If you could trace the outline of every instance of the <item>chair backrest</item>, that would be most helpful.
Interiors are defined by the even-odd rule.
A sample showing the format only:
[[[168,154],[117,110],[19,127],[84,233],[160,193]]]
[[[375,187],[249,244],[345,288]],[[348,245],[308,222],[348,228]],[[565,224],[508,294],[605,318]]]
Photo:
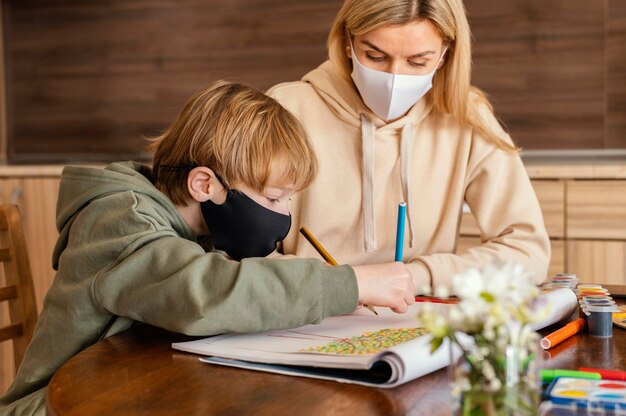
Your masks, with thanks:
[[[32,338],[38,316],[33,283],[28,255],[20,218],[19,208],[15,205],[0,205],[0,263],[3,267],[4,273],[5,286],[0,286],[0,302],[7,301],[8,305],[10,321],[9,325],[0,327],[0,341],[12,339],[13,343],[15,366],[16,371],[20,364],[27,346]]]

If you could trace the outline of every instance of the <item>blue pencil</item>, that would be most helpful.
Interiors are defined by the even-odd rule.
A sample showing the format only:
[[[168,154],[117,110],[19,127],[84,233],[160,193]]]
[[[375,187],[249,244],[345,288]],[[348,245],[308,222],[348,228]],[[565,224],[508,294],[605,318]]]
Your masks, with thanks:
[[[401,202],[398,207],[397,231],[396,238],[396,242],[395,261],[402,262],[403,258],[403,254],[404,232],[405,228],[406,208],[406,202]]]

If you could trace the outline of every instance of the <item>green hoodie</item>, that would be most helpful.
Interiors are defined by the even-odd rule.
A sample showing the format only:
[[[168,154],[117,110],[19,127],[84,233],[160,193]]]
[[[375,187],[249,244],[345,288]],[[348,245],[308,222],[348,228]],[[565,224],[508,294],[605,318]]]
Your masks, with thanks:
[[[137,162],[113,163],[105,169],[66,167],[62,174],[57,209],[57,225],[60,235],[52,258],[57,274],[45,300],[34,335],[12,385],[0,401],[0,414],[44,414],[45,388],[56,370],[78,352],[102,339],[129,328],[136,320],[171,331],[191,335],[211,335],[230,331],[249,332],[292,327],[319,322],[327,317],[351,312],[357,307],[358,293],[354,271],[348,266],[330,267],[318,260],[308,259],[275,260],[256,258],[235,262],[218,253],[205,253],[171,201],[151,184],[151,170]]]

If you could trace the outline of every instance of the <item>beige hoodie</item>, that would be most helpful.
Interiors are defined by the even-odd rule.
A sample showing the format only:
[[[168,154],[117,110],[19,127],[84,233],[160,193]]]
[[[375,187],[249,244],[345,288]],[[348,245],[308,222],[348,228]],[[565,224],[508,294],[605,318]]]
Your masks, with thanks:
[[[339,263],[357,265],[394,261],[398,203],[407,201],[407,225],[404,242],[403,261],[408,264],[418,291],[426,285],[448,285],[452,276],[470,267],[481,267],[491,262],[518,261],[540,282],[546,277],[550,248],[539,204],[519,155],[507,153],[486,142],[470,128],[461,126],[451,115],[433,112],[429,94],[400,119],[387,124],[366,107],[352,82],[343,78],[330,61],[304,76],[303,81],[279,84],[268,92],[295,115],[305,125],[319,160],[319,173],[312,186],[294,196],[291,206],[293,227],[283,243],[283,253],[306,257],[320,257],[298,231],[302,225],[306,226]],[[467,202],[481,230],[483,244],[460,255],[455,255],[463,203]],[[483,113],[493,130],[501,134],[504,140],[512,140],[502,129],[492,113],[485,107]]]

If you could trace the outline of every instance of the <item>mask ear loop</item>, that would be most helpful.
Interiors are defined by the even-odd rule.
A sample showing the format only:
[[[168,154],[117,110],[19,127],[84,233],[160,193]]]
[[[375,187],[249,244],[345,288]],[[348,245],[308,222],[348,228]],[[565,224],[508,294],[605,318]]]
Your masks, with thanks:
[[[446,45],[443,49],[443,50],[435,68],[435,72],[436,71],[438,70],[441,63],[448,49],[448,45]]]
[[[230,187],[226,186],[222,178],[216,171],[212,169],[213,172],[216,178],[219,182],[226,190],[230,192]]]

